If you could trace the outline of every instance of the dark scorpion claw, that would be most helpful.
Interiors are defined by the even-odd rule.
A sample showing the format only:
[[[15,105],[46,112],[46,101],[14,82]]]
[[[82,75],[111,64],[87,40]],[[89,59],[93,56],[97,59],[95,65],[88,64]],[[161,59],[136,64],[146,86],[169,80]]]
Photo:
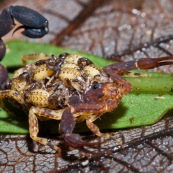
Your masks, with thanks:
[[[9,32],[15,27],[14,19],[15,19],[22,24],[22,25],[15,29],[14,33],[15,32],[20,29],[22,28],[25,30],[21,33],[24,35],[31,38],[40,38],[47,34],[49,30],[48,27],[48,20],[39,13],[29,8],[22,6],[11,6],[8,8],[3,10],[0,16],[0,60],[2,60],[5,54],[6,48],[1,38],[7,34]]]
[[[25,7],[19,6],[12,6],[9,8],[9,12],[10,10],[12,16],[18,21],[24,26],[19,27],[19,29],[22,28],[26,29],[21,33],[24,33],[22,34],[31,38],[38,38],[42,37],[46,34],[48,33],[48,22],[46,18],[45,18],[39,13],[31,9]],[[18,30],[18,28],[17,29],[15,30]]]

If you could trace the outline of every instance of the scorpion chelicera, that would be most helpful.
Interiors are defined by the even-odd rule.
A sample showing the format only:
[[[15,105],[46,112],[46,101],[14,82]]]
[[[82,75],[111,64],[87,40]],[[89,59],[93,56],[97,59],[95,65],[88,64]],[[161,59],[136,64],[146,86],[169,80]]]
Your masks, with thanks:
[[[100,132],[99,127],[94,124],[94,121],[104,114],[104,113],[113,111],[119,104],[123,96],[129,93],[131,89],[132,85],[121,76],[130,70],[137,69],[150,69],[164,65],[168,65],[173,64],[173,60],[172,57],[151,58],[143,58],[135,61],[123,62],[106,66],[102,69],[93,64],[89,59],[78,55],[73,55],[66,53],[61,54],[57,57],[53,55],[51,56],[41,53],[37,53],[23,56],[23,61],[34,60],[38,61],[26,65],[15,72],[13,78],[6,82],[6,73],[5,68],[2,68],[0,75],[3,81],[3,86],[0,92],[0,99],[7,99],[12,100],[19,104],[29,114],[29,127],[30,137],[35,141],[41,144],[49,146],[59,152],[62,150],[59,147],[54,145],[45,138],[38,136],[39,129],[38,120],[48,120],[52,119],[56,120],[60,120],[59,130],[62,137],[67,146],[78,149],[82,149],[86,146],[92,147],[93,143],[87,142],[82,139],[80,135],[73,132],[76,122],[86,121],[87,126],[96,136],[109,138],[109,134],[104,134]],[[37,13],[29,9],[23,10],[26,7],[10,7],[11,11],[5,10],[9,17],[13,16],[23,24],[25,29],[24,34],[30,37],[39,37],[44,35],[48,29],[47,20]],[[40,19],[40,26],[31,25],[32,22],[26,22],[27,18],[21,17],[20,21],[16,16],[14,11],[23,11],[25,15],[27,11]],[[23,16],[21,12],[20,16]]]

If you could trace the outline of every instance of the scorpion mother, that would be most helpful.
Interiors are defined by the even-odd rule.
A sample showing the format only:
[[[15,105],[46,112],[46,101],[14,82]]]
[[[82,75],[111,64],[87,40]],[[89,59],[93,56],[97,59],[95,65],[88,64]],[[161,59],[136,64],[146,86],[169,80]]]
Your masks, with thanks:
[[[86,146],[92,146],[92,143],[84,141],[79,134],[73,132],[76,122],[86,121],[87,126],[96,136],[109,138],[109,135],[101,133],[98,127],[93,122],[105,113],[113,111],[118,105],[124,95],[129,93],[131,89],[131,84],[123,78],[121,76],[130,70],[137,69],[151,69],[159,66],[173,64],[173,59],[170,57],[154,58],[143,58],[136,61],[123,62],[107,66],[102,69],[93,64],[89,59],[76,55],[71,55],[67,53],[63,53],[57,57],[53,55],[51,56],[41,53],[37,54],[27,55],[23,57],[23,61],[32,60],[37,60],[37,61],[27,65],[15,72],[13,77],[11,80],[7,80],[7,75],[4,67],[0,68],[4,75],[0,78],[1,84],[4,83],[3,88],[1,85],[0,99],[6,99],[11,100],[22,107],[28,115],[29,119],[29,127],[30,137],[35,141],[41,144],[49,146],[59,152],[62,152],[59,147],[54,145],[45,138],[38,136],[39,129],[38,120],[48,120],[52,119],[56,120],[60,120],[59,129],[62,138],[67,146],[78,149],[82,149]],[[1,25],[0,32],[1,37],[8,33],[14,26],[14,19],[18,20],[23,25],[18,28],[15,31],[21,28],[24,28],[23,34],[32,38],[38,38],[44,36],[48,31],[48,21],[40,14],[28,8],[20,6],[12,6],[9,8],[4,10],[1,15],[0,20]],[[5,54],[5,47],[1,39],[1,55],[1,60]]]

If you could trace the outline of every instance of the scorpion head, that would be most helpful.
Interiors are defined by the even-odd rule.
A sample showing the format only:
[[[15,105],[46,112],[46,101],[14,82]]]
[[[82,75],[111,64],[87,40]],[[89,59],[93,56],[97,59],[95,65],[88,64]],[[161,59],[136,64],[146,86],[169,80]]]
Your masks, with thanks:
[[[89,102],[93,101],[94,102],[107,102],[108,100],[112,100],[117,99],[118,94],[119,96],[119,91],[115,84],[113,83],[95,83],[97,84],[93,84],[89,90],[88,90],[84,96],[84,100]]]
[[[122,97],[122,94],[114,83],[95,83],[97,84],[93,84],[87,92],[80,97],[81,96],[74,96],[70,98],[70,102],[69,103],[72,108],[73,106],[73,113],[88,113],[93,114],[100,115],[107,112],[110,112],[116,108]]]

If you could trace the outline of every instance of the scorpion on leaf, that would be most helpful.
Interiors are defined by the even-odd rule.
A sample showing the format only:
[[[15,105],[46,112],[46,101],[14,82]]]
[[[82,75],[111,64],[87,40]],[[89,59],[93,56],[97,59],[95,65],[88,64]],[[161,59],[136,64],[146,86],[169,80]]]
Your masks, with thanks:
[[[54,55],[50,56],[43,53],[37,53],[23,56],[23,61],[34,60],[38,61],[26,65],[15,72],[13,78],[10,80],[6,80],[7,72],[2,66],[0,76],[3,85],[0,92],[0,99],[8,99],[16,102],[28,113],[29,119],[29,127],[30,137],[35,141],[43,145],[47,145],[54,149],[60,153],[61,151],[60,147],[54,145],[45,138],[38,136],[39,129],[38,120],[48,120],[52,119],[60,121],[59,130],[62,138],[67,146],[76,149],[81,149],[86,146],[91,147],[95,144],[83,140],[80,135],[73,132],[75,125],[80,122],[85,121],[87,126],[95,135],[100,137],[109,138],[109,134],[104,134],[100,132],[99,127],[94,124],[94,121],[103,115],[107,112],[111,112],[116,109],[122,98],[122,97],[130,92],[132,87],[130,83],[123,78],[122,75],[133,69],[150,69],[161,66],[173,64],[173,60],[172,57],[151,58],[144,58],[137,60],[126,62],[122,62],[106,66],[103,69],[99,68],[88,59],[78,55],[73,55],[66,53],[61,54],[57,57]],[[33,38],[40,37],[46,34],[48,30],[48,22],[42,15],[25,7],[14,6],[3,12],[0,17],[0,23],[4,17],[5,13],[9,17],[13,19],[13,17],[22,23],[24,28],[26,29],[23,34]],[[23,18],[27,12],[31,14],[38,19],[37,25],[28,19],[28,17]],[[3,28],[0,28],[0,36],[7,34],[2,32]],[[17,17],[16,12],[24,12]]]

